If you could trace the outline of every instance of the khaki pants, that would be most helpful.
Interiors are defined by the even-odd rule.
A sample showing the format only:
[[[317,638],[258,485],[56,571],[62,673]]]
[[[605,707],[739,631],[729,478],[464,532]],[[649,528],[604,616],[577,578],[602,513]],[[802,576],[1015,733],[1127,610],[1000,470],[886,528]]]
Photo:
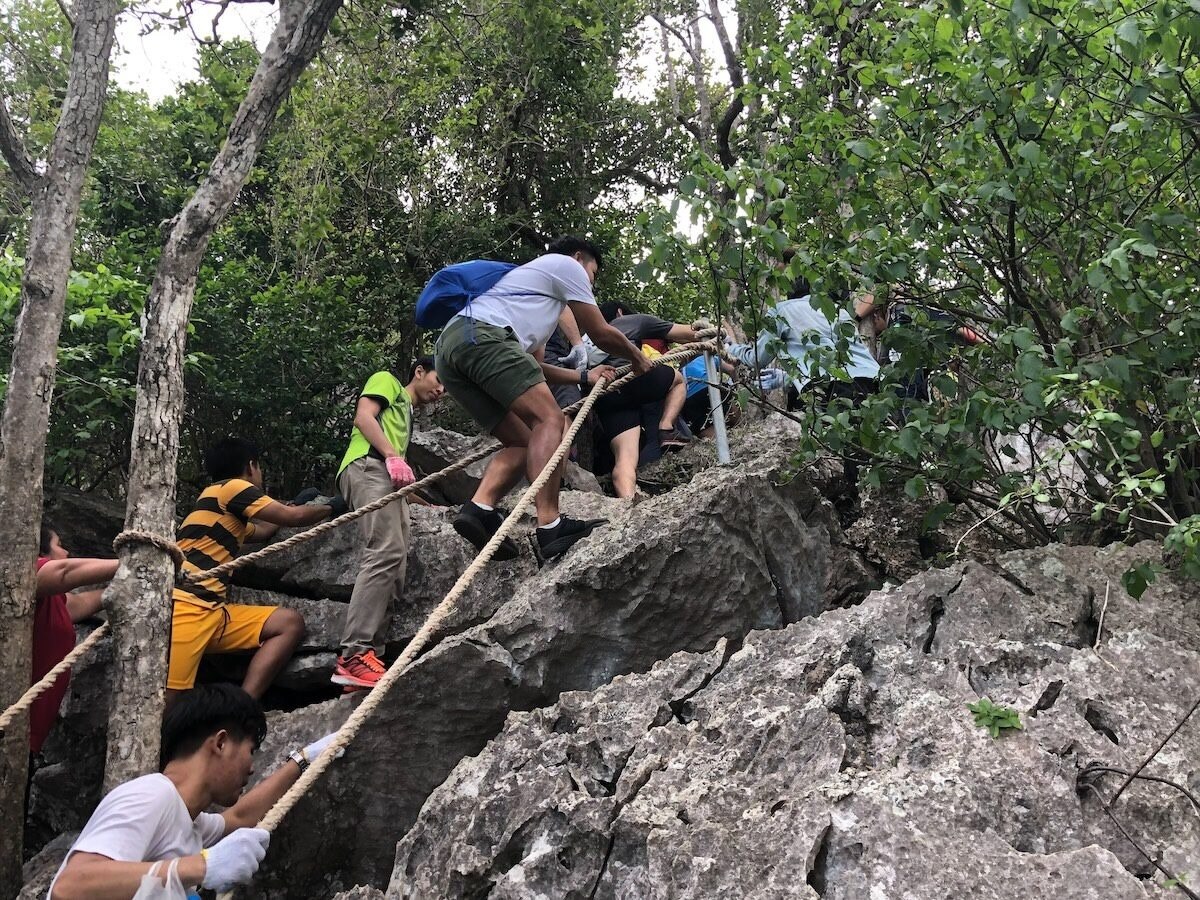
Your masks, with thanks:
[[[393,607],[403,591],[407,564],[410,524],[407,501],[401,499],[369,514],[361,520],[365,542],[362,564],[353,589],[342,638],[342,656],[347,657],[372,649],[382,658]],[[353,510],[394,491],[384,461],[367,456],[351,462],[337,479],[339,490]]]

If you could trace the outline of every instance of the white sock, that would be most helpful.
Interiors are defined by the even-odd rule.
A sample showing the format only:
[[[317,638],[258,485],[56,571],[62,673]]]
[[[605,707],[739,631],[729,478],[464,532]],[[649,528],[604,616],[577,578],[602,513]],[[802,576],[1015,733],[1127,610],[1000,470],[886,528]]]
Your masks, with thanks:
[[[491,511],[495,508],[493,506],[485,504],[472,501],[477,507],[485,511]]]
[[[558,526],[561,521],[561,515],[552,522],[545,525],[539,526],[539,530],[547,530],[552,529]]]

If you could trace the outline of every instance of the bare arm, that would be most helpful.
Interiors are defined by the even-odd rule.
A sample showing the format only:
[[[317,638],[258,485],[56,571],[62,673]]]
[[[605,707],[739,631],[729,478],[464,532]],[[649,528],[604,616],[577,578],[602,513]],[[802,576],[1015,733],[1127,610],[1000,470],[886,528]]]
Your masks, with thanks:
[[[274,772],[240,798],[235,805],[221,813],[226,823],[226,834],[243,827],[256,827],[261,819],[275,803],[298,779],[301,773],[298,765],[289,759]]]
[[[559,327],[563,330],[564,334],[567,339],[569,346],[573,347],[581,343],[582,339],[579,327],[573,314],[569,306],[564,305],[559,318]]]
[[[366,439],[373,449],[386,459],[401,455],[393,446],[385,434],[378,420],[383,408],[380,402],[369,397],[360,397],[357,403],[353,424]]]
[[[79,898],[89,900],[130,900],[138,890],[142,877],[148,873],[155,863],[118,861],[99,854],[77,852],[72,854],[54,886],[51,900],[75,900]],[[178,868],[179,879],[186,885],[198,885],[203,881],[206,870],[205,860],[199,854],[181,858]]]
[[[618,358],[629,359],[635,372],[643,374],[652,368],[651,364],[634,344],[621,332],[607,323],[597,307],[591,304],[572,301],[569,305],[582,330],[588,334],[597,346]]]
[[[262,510],[253,516],[253,521],[261,520],[272,525],[279,526],[292,527],[313,524],[327,518],[331,512],[331,507],[318,504],[309,504],[298,506],[289,506],[273,500]],[[260,526],[256,525],[256,533]]]
[[[110,581],[116,575],[118,560],[82,558],[69,558],[62,560],[52,560],[43,565],[37,574],[36,592],[39,597],[68,592],[76,588]]]
[[[247,543],[259,543],[264,542],[275,535],[279,529],[279,525],[261,520],[256,517],[251,520],[253,531],[243,540]]]
[[[696,331],[689,325],[675,323],[667,335],[668,341],[672,343],[686,343],[696,341],[697,337]]]
[[[68,594],[66,598],[67,609],[73,623],[77,623],[93,617],[102,609],[102,590],[95,591],[81,592]]]

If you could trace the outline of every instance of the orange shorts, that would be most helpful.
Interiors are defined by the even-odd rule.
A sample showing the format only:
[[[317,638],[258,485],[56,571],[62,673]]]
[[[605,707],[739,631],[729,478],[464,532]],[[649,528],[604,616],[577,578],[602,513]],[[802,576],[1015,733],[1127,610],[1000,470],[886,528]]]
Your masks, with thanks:
[[[174,602],[167,688],[173,690],[188,690],[194,686],[202,655],[254,650],[261,646],[261,633],[266,620],[279,607],[229,605],[213,608],[204,607],[182,601]]]

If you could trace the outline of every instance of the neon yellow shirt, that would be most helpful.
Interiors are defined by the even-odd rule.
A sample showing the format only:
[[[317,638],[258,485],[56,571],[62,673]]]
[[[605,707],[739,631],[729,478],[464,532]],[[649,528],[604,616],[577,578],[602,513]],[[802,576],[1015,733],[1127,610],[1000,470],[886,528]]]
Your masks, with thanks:
[[[409,443],[412,402],[404,386],[390,372],[380,371],[371,376],[360,393],[360,397],[368,397],[380,403],[382,407],[378,420],[385,435],[400,456],[406,455]],[[338,476],[351,463],[365,456],[381,457],[358,428],[353,427],[349,445],[338,471]]]

